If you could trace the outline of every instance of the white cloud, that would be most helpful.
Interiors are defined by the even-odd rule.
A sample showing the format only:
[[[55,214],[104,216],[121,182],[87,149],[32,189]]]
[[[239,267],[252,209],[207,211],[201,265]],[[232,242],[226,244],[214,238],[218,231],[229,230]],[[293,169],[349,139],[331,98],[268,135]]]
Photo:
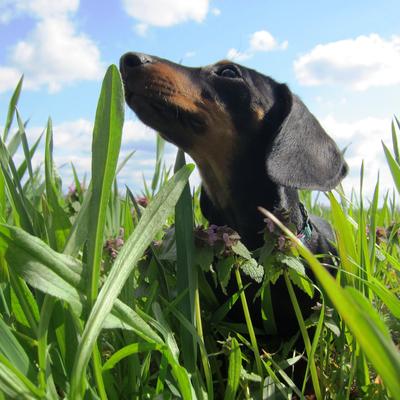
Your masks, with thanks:
[[[127,143],[132,142],[147,141],[154,142],[156,137],[155,131],[142,123],[138,120],[125,120],[124,125],[123,132],[123,140]]]
[[[219,16],[221,14],[221,10],[218,8],[215,7],[211,9],[211,13],[215,16]]]
[[[41,18],[54,18],[67,15],[65,14],[76,12],[79,6],[79,0],[59,0],[55,1],[51,0],[2,0],[0,7],[0,22],[8,22],[12,19],[24,14],[28,14],[34,17]]]
[[[265,52],[275,50],[279,48],[286,49],[288,45],[288,41],[284,41],[283,43],[279,45],[276,39],[272,35],[271,33],[265,30],[261,30],[253,33],[250,38],[250,52]]]
[[[232,49],[229,49],[226,56],[227,58],[228,59],[236,61],[242,61],[252,57],[252,54],[248,52],[241,52],[234,48],[230,48]]]
[[[349,195],[352,188],[358,190],[360,181],[360,169],[362,161],[364,160],[364,192],[367,197],[372,198],[373,193],[377,179],[378,171],[380,172],[381,193],[394,186],[385,158],[381,142],[383,140],[388,147],[391,148],[391,136],[390,119],[369,117],[355,121],[350,122],[346,121],[341,121],[331,115],[319,120],[326,130],[335,140],[341,149],[348,147],[345,154],[345,158],[348,164],[350,169],[348,177],[343,182],[346,192]]]
[[[15,69],[16,68],[8,67],[4,67],[0,66],[0,93],[8,90],[12,90],[16,87],[17,83],[21,76],[20,72]]]
[[[75,28],[69,20],[64,18],[48,19],[40,21],[28,40],[18,42],[11,54],[10,60],[15,69],[26,74],[25,87],[35,89],[46,85],[51,92],[59,90],[64,85],[79,80],[100,79],[103,69],[100,60],[100,52],[92,41],[85,35],[76,33]]]
[[[15,11],[19,13],[25,12],[39,19],[27,38],[18,42],[10,51],[8,55],[8,62],[6,66],[0,66],[0,91],[11,89],[16,83],[15,76],[25,75],[25,82],[24,87],[28,89],[37,89],[45,86],[51,92],[57,91],[63,86],[79,80],[86,80],[99,79],[102,75],[104,69],[100,59],[100,53],[96,45],[89,37],[82,33],[78,33],[75,26],[70,18],[70,14],[76,11],[79,4],[79,0],[64,0],[54,3],[48,0],[24,1],[20,0],[15,3]],[[11,82],[7,80],[14,77]]]
[[[134,29],[136,33],[140,36],[144,37],[146,36],[148,31],[149,25],[144,23],[140,23],[136,25],[135,25]]]
[[[365,170],[364,177],[364,193],[368,198],[372,197],[378,173],[380,171],[381,195],[385,190],[393,188],[393,182],[384,155],[381,143],[382,139],[391,149],[391,138],[390,119],[370,117],[354,121],[342,121],[330,115],[320,119],[322,125],[338,144],[341,149],[348,146],[345,157],[350,169],[349,175],[343,182],[347,195],[350,195],[352,188],[359,189],[359,177],[361,163],[364,159]],[[66,185],[72,182],[72,172],[69,164],[73,163],[81,179],[85,174],[90,177],[91,161],[91,147],[93,122],[85,119],[74,120],[53,125],[54,159],[58,168],[63,167],[59,171]],[[124,125],[120,160],[124,159],[130,150],[137,150],[120,176],[120,183],[129,185],[135,193],[143,187],[142,174],[144,173],[147,179],[151,179],[155,162],[155,146],[156,136],[155,132],[137,120],[127,119]],[[173,166],[175,159],[176,149],[173,145],[166,144],[164,160],[167,166]],[[43,127],[27,127],[28,140],[31,146],[43,130]],[[35,167],[44,161],[43,147],[41,147],[35,156],[34,161]],[[197,185],[201,182],[197,172],[191,179],[191,185]],[[22,162],[23,157],[22,153],[16,156],[18,160]],[[194,162],[188,156],[186,162]]]
[[[93,127],[93,123],[90,121],[83,118],[73,121],[64,122],[53,127],[53,137],[54,147],[60,149],[64,152],[69,151],[76,152],[76,150],[89,152],[91,150],[91,146]]]
[[[184,56],[184,58],[190,58],[196,56],[196,52],[194,51],[187,51]]]
[[[123,0],[124,9],[128,15],[138,20],[147,25],[161,27],[168,27],[191,20],[198,22],[202,22],[208,13],[209,5],[209,0],[193,0],[189,1],[185,0]]]
[[[242,61],[253,57],[255,53],[260,52],[266,52],[278,50],[286,50],[288,46],[288,42],[287,40],[281,43],[279,43],[275,37],[269,32],[265,30],[260,30],[262,31],[257,31],[250,35],[248,48],[245,51],[241,52],[234,48],[229,49],[226,58],[236,61]]]
[[[294,63],[294,68],[298,81],[302,84],[312,86],[327,84],[343,84],[355,90],[362,91],[372,87],[386,86],[400,84],[400,36],[393,36],[387,41],[375,33],[368,36],[360,36],[354,39],[349,39],[318,45],[308,53],[298,58]]]

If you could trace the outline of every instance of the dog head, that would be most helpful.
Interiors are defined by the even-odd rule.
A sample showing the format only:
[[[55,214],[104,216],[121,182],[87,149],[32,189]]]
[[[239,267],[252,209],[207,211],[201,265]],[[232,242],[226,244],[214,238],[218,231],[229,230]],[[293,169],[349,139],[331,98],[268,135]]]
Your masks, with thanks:
[[[215,64],[199,68],[188,68],[163,59],[138,53],[127,53],[120,59],[120,69],[124,84],[127,103],[143,122],[156,130],[167,140],[175,144],[191,155],[197,164],[208,192],[214,192],[213,187],[223,194],[214,200],[222,207],[229,197],[229,190],[235,159],[250,149],[257,149],[257,153],[262,155],[262,168],[268,179],[276,184],[291,188],[302,189],[330,190],[336,186],[347,173],[347,166],[337,146],[298,97],[290,92],[287,86],[255,71],[229,61],[221,61]],[[239,159],[252,165],[254,156],[250,153]]]

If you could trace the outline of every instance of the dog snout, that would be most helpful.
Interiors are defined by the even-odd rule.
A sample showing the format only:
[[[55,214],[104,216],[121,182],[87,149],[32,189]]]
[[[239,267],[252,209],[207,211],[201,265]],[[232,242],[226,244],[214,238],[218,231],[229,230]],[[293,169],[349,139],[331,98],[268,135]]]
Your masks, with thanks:
[[[124,77],[133,69],[137,67],[143,66],[145,64],[151,63],[154,61],[151,56],[145,54],[139,53],[130,52],[125,54],[120,58],[120,71],[123,77]]]

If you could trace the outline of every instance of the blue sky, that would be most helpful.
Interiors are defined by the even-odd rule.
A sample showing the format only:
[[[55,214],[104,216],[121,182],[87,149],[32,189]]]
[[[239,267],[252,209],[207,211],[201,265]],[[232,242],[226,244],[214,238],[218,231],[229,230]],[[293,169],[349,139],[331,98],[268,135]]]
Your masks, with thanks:
[[[30,119],[27,134],[31,142],[39,135],[46,123],[48,116],[52,117],[54,128],[55,161],[59,167],[73,161],[81,175],[90,170],[90,148],[92,124],[102,77],[108,64],[117,63],[121,54],[131,50],[153,54],[192,66],[206,65],[227,57],[246,65],[289,85],[303,100],[341,147],[349,146],[346,156],[352,171],[344,183],[347,190],[357,185],[361,160],[365,160],[367,194],[371,194],[379,169],[384,187],[392,186],[379,141],[390,143],[390,123],[393,113],[399,115],[400,97],[400,34],[398,26],[399,0],[322,2],[211,0],[119,0],[111,2],[88,0],[0,0],[0,126],[4,123],[8,102],[20,74],[25,73],[25,82],[19,109],[24,119]],[[149,178],[153,167],[155,135],[138,122],[132,111],[127,109],[122,154],[136,149],[134,157],[122,172],[121,180],[136,190],[141,187],[142,172]],[[67,186],[71,178],[71,168],[65,165],[60,171]],[[172,162],[175,151],[172,146],[168,148],[167,161]],[[36,162],[40,163],[43,152],[39,152]]]

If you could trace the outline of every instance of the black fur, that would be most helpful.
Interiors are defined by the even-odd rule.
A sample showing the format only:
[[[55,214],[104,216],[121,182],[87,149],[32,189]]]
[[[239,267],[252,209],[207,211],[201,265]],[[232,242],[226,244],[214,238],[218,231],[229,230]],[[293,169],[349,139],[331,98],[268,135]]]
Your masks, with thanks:
[[[124,83],[127,102],[143,122],[157,130],[167,139],[187,151],[198,164],[206,190],[202,189],[201,206],[204,216],[212,223],[219,225],[228,225],[239,233],[245,245],[254,250],[263,244],[262,230],[265,224],[257,207],[261,206],[273,212],[284,209],[289,215],[290,222],[300,231],[304,226],[306,218],[300,204],[297,189],[331,190],[337,185],[347,173],[347,166],[337,146],[298,97],[292,93],[287,86],[248,68],[226,61],[201,68],[187,68],[156,57],[135,53],[128,53],[121,58],[120,68]],[[271,289],[278,332],[283,335],[293,334],[298,328],[284,281],[280,279]],[[331,243],[334,239],[329,223],[311,215],[312,236],[306,243],[315,254],[334,252]],[[305,314],[309,314],[313,301],[300,291],[299,301]],[[261,323],[260,307],[252,316],[257,324]],[[250,288],[250,297],[258,290],[254,283]],[[201,142],[202,136],[211,139]],[[220,196],[220,185],[225,192]],[[219,134],[223,139],[214,141]],[[219,165],[225,168],[222,174]],[[217,142],[218,149],[213,148]]]

